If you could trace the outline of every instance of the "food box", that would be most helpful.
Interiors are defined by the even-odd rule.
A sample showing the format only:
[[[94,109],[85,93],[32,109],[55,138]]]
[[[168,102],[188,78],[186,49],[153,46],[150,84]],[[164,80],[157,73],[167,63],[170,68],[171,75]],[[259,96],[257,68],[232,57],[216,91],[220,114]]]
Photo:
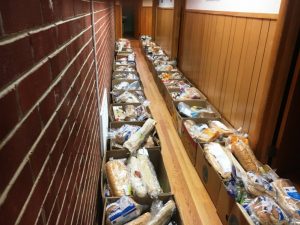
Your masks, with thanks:
[[[139,74],[135,71],[136,72],[128,72],[116,71],[114,72],[113,72],[112,76],[112,80],[116,79],[119,80],[140,80]],[[134,79],[130,79],[127,77],[131,74],[134,74],[136,78]]]
[[[171,194],[166,194],[168,195],[159,196],[159,198],[158,199],[163,201],[164,205],[168,200],[173,199],[176,205],[176,209],[172,216],[171,221],[173,221],[178,225],[182,225],[184,224],[178,208],[178,204],[176,202],[175,196]],[[112,203],[118,200],[120,198],[107,198],[104,204],[104,208],[102,220],[102,225],[106,225],[106,215],[105,210],[108,204]],[[149,212],[151,205],[154,200],[150,199],[149,199],[145,201],[135,201],[138,203],[149,206],[147,211],[144,212]]]
[[[228,225],[255,225],[246,211],[239,203],[235,203],[232,209],[228,219]]]
[[[154,149],[148,150],[149,158],[153,165],[160,185],[163,191],[164,192],[160,195],[170,194],[171,193],[171,189],[169,181],[161,153],[160,148],[156,148]],[[117,159],[121,159],[128,158],[130,157],[130,153],[128,151],[124,150],[118,150],[116,151],[107,151],[105,156],[103,159],[102,169],[101,176],[101,193],[103,200],[106,198],[105,193],[106,189],[107,181],[105,170],[105,163],[109,161],[110,158]],[[133,198],[136,200],[143,201],[148,199],[151,197],[147,196],[146,198],[141,199],[135,196]],[[107,197],[110,198],[112,197]]]
[[[235,205],[235,199],[231,196],[229,194],[223,182],[222,182],[220,186],[220,189],[218,197],[217,204],[215,205],[217,212],[218,215],[223,225],[224,225],[228,224],[228,220],[234,205]]]
[[[113,91],[113,93],[111,93],[111,99],[112,103],[144,103],[146,100],[145,94],[142,90],[138,91],[126,91],[128,92],[132,94],[137,98],[138,102],[134,102],[130,101],[127,99],[127,101],[118,102],[118,97],[116,96],[119,96],[125,92],[125,91],[121,91],[117,90],[119,91]]]
[[[143,88],[143,87],[142,83],[138,80],[122,79],[123,80],[118,79],[114,79],[113,81],[112,79],[112,90],[114,91],[116,90],[121,91],[125,91],[125,89],[115,89],[115,86],[125,82],[129,83],[129,85],[133,83],[138,83],[138,89],[130,89],[130,91],[138,90],[142,90]],[[135,88],[134,86],[133,88]]]

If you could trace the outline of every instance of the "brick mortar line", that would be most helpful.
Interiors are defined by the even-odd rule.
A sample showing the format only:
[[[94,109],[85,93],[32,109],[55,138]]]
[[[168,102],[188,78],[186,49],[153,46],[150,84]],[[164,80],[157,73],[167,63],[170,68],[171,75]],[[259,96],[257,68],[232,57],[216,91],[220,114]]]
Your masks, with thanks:
[[[39,136],[35,141],[28,153],[26,155],[24,159],[21,163],[7,186],[1,195],[0,200],[0,207],[4,202],[10,189],[19,175],[19,174],[29,159],[29,157],[32,153],[33,150],[37,143],[41,138],[41,134],[44,134],[46,129],[48,128],[54,117],[57,113],[57,111],[55,111],[51,117],[48,121],[44,128],[39,135]],[[41,101],[38,101],[33,108],[27,114],[19,124],[19,127],[21,126],[20,124],[22,124],[37,106],[40,102]],[[70,88],[58,106],[56,110],[59,109],[61,106],[64,100],[71,89]],[[78,56],[83,50],[87,45],[90,42],[87,42],[85,46],[79,51],[77,56],[73,59],[71,63],[73,63]],[[50,86],[50,90],[49,92],[45,92],[43,96],[42,95],[42,100],[43,100],[56,84],[55,82],[55,85]],[[84,66],[82,66],[74,80],[76,80],[78,78],[83,67]],[[1,149],[6,143],[1,143]],[[87,62],[88,57],[84,63],[83,65]],[[74,81],[73,82],[71,86],[73,86],[74,85]],[[13,135],[12,133],[11,136]]]

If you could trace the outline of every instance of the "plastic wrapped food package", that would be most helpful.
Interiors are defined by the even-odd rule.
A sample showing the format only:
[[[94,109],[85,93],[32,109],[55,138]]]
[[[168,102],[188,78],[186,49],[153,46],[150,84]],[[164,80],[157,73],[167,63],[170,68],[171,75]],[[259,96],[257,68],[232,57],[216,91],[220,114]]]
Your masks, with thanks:
[[[291,218],[291,224],[300,224],[300,194],[297,190],[295,186],[287,179],[276,179],[272,184],[275,189],[276,193],[276,200],[277,202],[285,211]]]
[[[152,217],[150,221],[147,225],[166,225],[170,221],[173,214],[176,209],[176,206],[174,201],[173,200],[169,200],[166,204],[163,205],[161,201],[157,200],[155,201],[154,201],[151,207],[151,211]]]
[[[211,120],[213,121],[209,121],[209,127],[218,130],[219,133],[223,135],[229,135],[234,133],[236,131],[233,129],[228,127],[224,124],[221,122],[217,120]]]
[[[203,98],[203,96],[200,92],[199,90],[194,87],[190,87],[192,88],[186,88],[182,90],[179,92],[172,92],[170,93],[173,99],[176,100],[184,100],[199,99]]]
[[[259,163],[249,145],[245,144],[243,141],[239,140],[235,143],[231,144],[230,148],[231,150],[242,166],[246,171],[259,172]]]
[[[258,225],[262,224],[267,225],[285,225],[289,224],[289,219],[285,212],[274,202],[274,200],[266,196],[259,196],[249,203],[247,207],[245,208],[248,213],[255,224]]]
[[[123,81],[119,83],[114,85],[113,88],[113,89],[118,90],[141,90],[141,85],[139,81],[135,81],[130,83],[130,82]]]
[[[270,182],[268,181],[263,177],[262,176],[251,171],[247,172],[247,179],[244,179],[244,184],[247,191],[254,196],[267,195],[274,198],[276,194],[274,189]]]
[[[114,145],[116,144],[121,145],[126,141],[128,140],[130,136],[138,131],[141,127],[140,126],[125,124],[120,127],[121,128],[115,129],[111,129],[110,131],[110,135],[112,140],[112,144]]]
[[[114,102],[117,103],[138,103],[143,102],[145,101],[145,97],[143,93],[144,92],[139,91],[131,92],[125,91],[123,92],[112,92],[114,98]]]
[[[107,217],[106,218],[106,224],[109,225],[122,225],[136,218],[141,215],[143,210],[143,206],[138,204],[132,199],[130,197],[124,196],[123,196],[115,202],[108,204],[105,209]]]
[[[147,193],[147,188],[142,178],[141,170],[141,166],[140,162],[135,156],[131,156],[128,160],[128,162],[127,167],[130,174],[130,182],[132,187],[132,191],[134,195],[140,197],[138,198],[142,198],[146,197]]]
[[[171,65],[158,65],[160,66],[156,66],[155,69],[157,71],[175,71],[179,70],[175,67]]]
[[[186,88],[190,88],[191,86],[191,85],[183,80],[164,80],[163,82],[166,87],[166,88],[170,89],[179,88],[183,89]]]
[[[131,193],[130,177],[126,166],[122,160],[111,160],[106,163],[105,166],[106,173],[109,186],[111,190],[111,195],[119,197],[125,195],[130,195]]]
[[[113,109],[114,119],[116,121],[124,121],[126,117],[125,111],[124,111],[122,106],[113,106],[112,109]]]
[[[218,143],[211,142],[211,143],[206,144],[204,145],[204,149],[205,157],[206,157],[208,161],[221,176],[223,179],[227,179],[231,177],[232,169],[232,163],[230,159],[227,155],[223,147]]]
[[[129,66],[125,65],[127,66],[120,66],[116,67],[115,71],[124,71],[125,73],[125,71],[129,72],[133,72],[136,71],[134,67]]]
[[[129,72],[127,73],[128,72],[121,73],[123,72],[119,73],[113,74],[113,78],[116,79],[123,79],[134,80],[138,80],[139,78],[137,74]]]
[[[193,121],[189,120],[185,120],[187,121],[184,121],[184,125],[192,138],[200,141],[201,142],[208,143],[206,142],[211,142],[219,138],[219,132],[216,130],[212,128],[209,128],[207,124],[197,124]]]
[[[199,107],[195,106],[192,106],[192,107],[183,102],[179,102],[181,103],[178,103],[177,108],[182,115],[192,118],[210,117],[215,117],[215,113],[209,106],[206,108]]]
[[[127,223],[124,225],[144,225],[148,223],[151,219],[151,214],[148,212],[146,212],[146,213]]]
[[[147,188],[148,195],[152,198],[157,198],[159,194],[163,193],[163,191],[161,187],[160,186],[154,167],[149,158],[148,153],[146,149],[140,149],[137,154],[137,159],[139,160],[140,166],[140,170],[142,179]]]
[[[160,74],[159,73],[159,78],[163,81],[165,81],[171,79],[182,79],[183,77],[181,73],[177,72],[171,73],[164,72]]]
[[[127,148],[130,152],[133,152],[137,150],[145,140],[146,138],[154,128],[156,121],[150,118],[148,118],[144,125],[143,124],[142,128],[132,135],[130,137],[123,145],[123,147]]]

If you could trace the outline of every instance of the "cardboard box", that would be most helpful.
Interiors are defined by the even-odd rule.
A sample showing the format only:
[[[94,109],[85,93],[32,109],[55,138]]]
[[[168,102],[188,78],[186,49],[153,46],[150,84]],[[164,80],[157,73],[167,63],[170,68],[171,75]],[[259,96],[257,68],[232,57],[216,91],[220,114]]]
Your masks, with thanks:
[[[114,60],[113,67],[113,71],[114,69],[115,71],[116,67],[121,66],[130,66],[136,68],[136,63],[133,61],[129,61],[127,60],[125,64],[124,62],[124,61],[119,59],[118,60]],[[124,64],[120,64],[120,63],[124,63]]]
[[[114,65],[113,67],[113,71],[119,71],[118,69],[120,67],[125,67],[123,66],[129,67],[133,69],[132,71],[126,71],[129,72],[136,72],[137,70],[135,65],[128,64],[126,65]],[[120,72],[124,72],[122,71],[120,71]]]
[[[171,192],[171,188],[167,174],[164,164],[164,162],[162,157],[160,148],[156,148],[154,149],[148,150],[149,158],[153,165],[160,185],[164,193],[160,195],[170,194]],[[119,159],[129,158],[130,157],[130,153],[128,151],[124,150],[117,150],[115,151],[107,151],[103,159],[103,161],[101,173],[101,194],[103,199],[108,198],[112,198],[110,197],[106,197],[105,194],[105,186],[107,183],[106,175],[105,170],[105,163],[109,161],[110,158]],[[146,201],[150,199],[149,195],[145,198],[141,199],[135,196],[133,197],[135,200],[142,201]]]
[[[163,201],[164,205],[168,200],[173,199],[176,205],[176,209],[171,218],[172,221],[176,222],[177,225],[182,225],[184,224],[181,218],[182,218],[180,214],[176,200],[174,195],[169,194],[167,195],[159,196],[159,198],[158,199]],[[110,199],[106,199],[103,209],[104,208],[102,220],[102,225],[106,225],[106,215],[105,210],[108,204],[112,203],[118,200],[120,198],[108,198]],[[154,200],[150,199],[148,200],[143,202],[135,201],[138,203],[149,206],[149,209],[144,212],[149,212],[151,205],[153,201]]]
[[[229,216],[228,221],[228,225],[255,225],[246,211],[239,203],[235,203]]]
[[[221,118],[221,116],[217,110],[209,103],[205,100],[200,100],[202,101],[196,100],[192,100],[188,101],[175,101],[174,104],[174,112],[172,116],[171,114],[175,127],[176,127],[179,134],[180,136],[182,133],[182,131],[183,121],[189,119],[193,119],[195,118],[190,118],[179,113],[178,109],[177,107],[180,102],[183,102],[191,107],[194,106],[205,108],[210,107],[214,113],[212,114],[208,114],[202,113],[200,118],[211,119]]]
[[[137,107],[141,105],[140,103],[128,103],[130,104],[114,103],[116,104],[111,104],[110,107],[109,114],[110,120],[112,123],[121,122],[125,122],[129,123],[134,122],[139,122],[137,121],[116,121],[114,115],[113,110],[113,106],[122,106],[122,107],[125,112],[125,106],[130,105],[135,105],[133,106]],[[152,119],[152,115],[150,111],[149,107],[146,106],[146,110],[150,115]]]
[[[140,88],[138,89],[130,90],[132,91],[139,90],[143,90],[143,85],[141,81],[140,80],[136,80],[120,79],[116,79],[112,80],[112,91],[116,91],[115,90],[119,91],[119,89],[114,89],[114,86],[117,85],[118,85],[123,82],[128,82],[129,84],[133,83],[138,82],[140,86]],[[124,90],[123,88],[121,91]]]
[[[140,91],[127,91],[129,92],[137,96],[137,97],[140,96],[143,98],[139,98],[139,103],[142,103],[147,100],[145,96],[145,94],[143,90],[138,90]],[[120,102],[116,102],[116,98],[114,94],[111,93],[111,102],[114,103],[118,103]],[[124,92],[126,91],[122,91],[118,90],[119,91],[114,91],[114,92],[119,94],[117,95],[121,95]],[[123,103],[126,104],[128,103]]]
[[[227,225],[228,224],[228,220],[234,205],[235,205],[235,199],[231,196],[229,195],[223,182],[222,182],[220,186],[220,189],[218,198],[216,206],[217,213],[223,225]]]
[[[199,149],[198,144],[199,142],[193,139],[186,128],[183,124],[184,120],[182,122],[182,128],[180,137],[182,142],[189,157],[194,166],[196,162],[196,158],[198,147]],[[208,122],[212,119],[204,118],[199,118],[195,119],[189,119],[195,121],[197,125],[198,124],[203,123],[208,124]],[[225,124],[226,126],[231,127],[226,121],[221,118],[214,118],[214,120],[217,120]],[[202,144],[204,143],[199,143]]]
[[[205,157],[204,151],[200,145],[198,145],[195,168],[199,176],[209,195],[212,201],[215,206],[217,205],[220,189],[220,186],[222,182],[222,178],[220,177],[218,173],[210,164]]]
[[[130,123],[126,122],[116,122],[114,123],[110,123],[110,128],[114,128],[117,129],[121,127],[126,124],[132,125],[136,125],[142,127],[145,122],[132,122]],[[112,145],[112,139],[110,142],[110,150],[122,150],[121,148],[117,148]],[[155,136],[160,142],[159,136],[157,132],[156,128],[154,128],[151,134],[155,134]],[[156,146],[152,147],[154,148],[147,148],[148,150],[151,149],[157,149],[155,148],[160,147],[160,145]]]

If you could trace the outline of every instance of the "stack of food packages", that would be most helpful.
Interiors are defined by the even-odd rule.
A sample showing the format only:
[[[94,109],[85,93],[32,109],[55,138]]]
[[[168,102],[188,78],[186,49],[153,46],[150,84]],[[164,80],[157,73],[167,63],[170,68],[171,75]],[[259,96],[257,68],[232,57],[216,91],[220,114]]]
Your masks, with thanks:
[[[250,146],[247,134],[243,133],[239,130],[234,129],[226,122],[222,119],[207,119],[205,123],[197,123],[196,118],[207,116],[215,111],[208,107],[196,107],[184,101],[175,102],[176,107],[180,114],[186,117],[183,123],[184,126],[194,141],[198,142],[208,163],[213,167],[226,187],[228,193],[238,204],[242,205],[252,220],[254,224],[300,224],[300,195],[295,186],[288,179],[280,178],[270,167],[259,162],[256,158]],[[141,40],[146,55],[158,72],[158,76],[162,82],[175,84],[171,80],[187,80],[159,46],[152,42],[151,39]],[[187,100],[201,98],[201,92],[195,88],[186,86],[177,91],[171,92],[172,100]],[[178,86],[185,86],[189,82],[178,82]]]
[[[134,63],[118,65],[116,56],[112,84],[112,103],[110,107],[110,130],[109,134],[110,142],[110,148],[105,154],[101,178],[101,184],[102,196],[105,201],[103,224],[115,225],[128,224],[134,225],[143,224],[163,225],[170,224],[181,224],[174,197],[171,193],[169,182],[162,158],[159,138],[155,128],[156,121],[152,117],[148,107],[149,103],[145,97],[141,83]],[[126,46],[127,50],[131,44],[125,39],[121,39],[116,44],[116,51],[120,49],[120,46]],[[135,74],[135,79],[128,79],[125,74]]]

